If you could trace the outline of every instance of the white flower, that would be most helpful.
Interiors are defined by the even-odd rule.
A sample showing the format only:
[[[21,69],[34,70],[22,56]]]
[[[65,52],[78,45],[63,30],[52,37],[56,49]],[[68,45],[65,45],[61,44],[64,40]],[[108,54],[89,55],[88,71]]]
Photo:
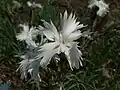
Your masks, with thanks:
[[[42,8],[42,5],[34,2],[32,4],[29,0],[27,3],[29,7],[38,8],[36,7],[41,8]]]
[[[38,31],[35,27],[31,27],[29,30],[29,26],[24,24],[20,24],[20,25],[23,29],[24,30],[20,32],[22,33],[20,33],[16,36],[17,40],[24,41],[29,45],[35,47],[37,47],[36,43],[32,40],[38,35]]]
[[[20,65],[18,69],[19,70],[20,68],[21,74],[21,79],[24,79],[24,77],[26,81],[28,73],[30,74],[31,78],[31,80],[40,81],[41,81],[39,73],[39,71],[40,63],[39,65],[40,61],[38,60],[33,59],[35,58],[30,58],[26,55],[22,55],[21,58],[23,59],[20,63]]]
[[[73,41],[76,40],[82,36],[84,36],[79,29],[84,28],[82,27],[86,27],[82,24],[79,23],[81,22],[76,21],[75,15],[72,14],[72,13],[68,16],[66,11],[63,16],[61,14],[61,31],[58,32],[57,29],[52,22],[50,23],[47,22],[43,20],[44,24],[43,34],[44,34],[49,41],[52,41],[48,43],[46,43],[40,47],[39,52],[40,52],[38,56],[36,57],[39,59],[41,59],[40,65],[44,67],[48,65],[49,64],[52,57],[56,54],[60,54],[61,52],[65,54],[69,63],[71,69],[76,68],[78,68],[83,65],[82,64],[81,60],[83,60],[82,57],[82,52],[77,48],[78,46],[78,42]],[[86,33],[85,35],[87,36]]]
[[[104,0],[98,0],[100,1],[96,0],[90,0],[88,7],[91,8],[94,6],[96,6],[100,9],[97,11],[97,15],[102,17],[103,16],[108,12],[109,12],[109,8],[108,4],[105,3]]]

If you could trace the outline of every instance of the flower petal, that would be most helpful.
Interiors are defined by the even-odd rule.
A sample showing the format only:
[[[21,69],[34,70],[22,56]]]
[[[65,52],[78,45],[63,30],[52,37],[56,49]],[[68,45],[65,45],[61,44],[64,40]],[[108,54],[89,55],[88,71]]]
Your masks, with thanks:
[[[70,49],[71,50],[65,53],[69,63],[71,69],[72,71],[74,67],[78,69],[79,69],[80,66],[83,66],[82,62],[80,61],[83,60],[82,57],[82,52],[77,48],[77,44],[78,43],[74,44],[72,48]]]
[[[42,59],[40,63],[40,64],[42,67],[46,67],[50,62],[51,58],[57,53],[59,53],[59,47],[58,43],[54,42],[50,43],[47,43],[40,47],[39,52],[40,52],[38,56],[37,55],[38,60],[39,58],[43,58]]]
[[[63,19],[61,17],[62,21],[61,21],[62,23],[61,23],[62,31],[61,31],[65,41],[67,41],[69,39],[68,37],[69,37],[70,34],[72,34],[73,32],[78,31],[78,29],[82,28],[83,27],[84,27],[83,24],[80,24],[80,22],[76,22],[75,15],[73,15],[72,13],[67,17],[67,11],[64,13]],[[74,36],[75,36],[75,33]],[[74,37],[73,37],[74,38]],[[73,40],[74,40],[74,39]]]
[[[45,22],[47,21],[42,20],[44,23],[45,28],[44,28],[43,32],[46,37],[50,40],[52,41],[57,40],[59,39],[59,35],[56,28],[52,22],[51,23]]]
[[[98,4],[99,10],[97,11],[97,15],[101,16],[101,17],[105,15],[106,14],[108,14],[106,13],[110,11],[108,11],[109,7],[103,0],[100,0]]]
[[[67,42],[68,41],[72,41],[76,40],[82,36],[82,35],[81,31],[76,31],[72,33],[68,36]]]
[[[100,1],[96,0],[90,0],[88,7],[91,9],[92,7],[96,6],[100,9],[97,11],[97,15],[102,17],[103,16],[108,12],[109,12],[109,8],[108,4],[105,3],[104,0],[98,0]]]
[[[98,3],[98,1],[96,0],[90,0],[89,3],[88,8],[92,9],[92,7],[96,6]]]
[[[37,38],[35,37],[37,36],[39,31],[35,28],[37,27],[31,27],[29,30],[29,26],[24,24],[20,24],[20,25],[23,29],[24,30],[17,35],[16,36],[17,39],[21,41],[25,41],[27,44],[28,45],[35,47],[37,47],[36,43],[33,41],[33,38]]]
[[[25,58],[20,62],[20,65],[18,69],[20,69],[21,73],[21,79],[25,79],[23,78],[27,79],[27,74],[30,73],[32,81],[33,80],[41,80],[39,76],[39,68],[40,64],[39,66],[40,61],[38,60],[32,59],[28,59],[27,57],[23,57]]]
[[[36,7],[41,8],[42,8],[42,5],[38,3],[32,2],[32,4],[29,0],[27,3],[27,4],[29,7],[38,8]]]
[[[22,40],[26,40],[26,39],[28,35],[27,35],[29,31],[29,26],[24,24],[20,24],[19,26],[23,28],[23,31],[22,31],[16,35],[17,40],[24,41]]]

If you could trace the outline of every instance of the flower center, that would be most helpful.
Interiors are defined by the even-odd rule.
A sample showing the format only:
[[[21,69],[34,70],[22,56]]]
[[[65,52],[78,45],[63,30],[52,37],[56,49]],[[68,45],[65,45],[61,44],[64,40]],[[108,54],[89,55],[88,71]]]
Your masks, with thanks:
[[[59,43],[61,44],[65,44],[64,39],[63,41],[63,36],[60,32],[59,39]]]

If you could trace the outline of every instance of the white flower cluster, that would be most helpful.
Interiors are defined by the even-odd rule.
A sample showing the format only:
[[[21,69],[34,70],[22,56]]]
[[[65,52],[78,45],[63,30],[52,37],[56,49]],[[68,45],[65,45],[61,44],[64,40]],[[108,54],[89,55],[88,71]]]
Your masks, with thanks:
[[[83,58],[82,57],[82,53],[78,48],[78,43],[80,42],[74,41],[82,37],[88,37],[89,39],[90,35],[89,37],[90,32],[86,31],[85,32],[81,32],[80,29],[85,27],[87,26],[85,26],[79,22],[77,20],[74,14],[71,13],[69,16],[66,10],[62,16],[62,13],[60,18],[61,22],[60,27],[61,27],[59,31],[58,30],[52,22],[52,21],[49,23],[43,20],[42,19],[44,26],[39,25],[39,27],[38,28],[34,27],[29,27],[29,26],[24,24],[20,24],[21,27],[23,27],[23,31],[18,34],[17,34],[16,38],[21,41],[23,41],[24,40],[28,46],[29,47],[33,47],[25,54],[27,55],[23,55],[20,57],[24,60],[20,62],[20,66],[19,68],[21,71],[21,76],[22,78],[26,78],[27,77],[27,73],[30,73],[32,79],[37,80],[38,80],[38,77],[40,81],[39,71],[39,68],[40,66],[46,68],[49,63],[50,65],[51,58],[56,54],[64,53],[69,63],[71,70],[73,70],[73,68],[77,68],[77,69],[81,66],[83,66],[82,62]],[[45,41],[46,39],[50,42],[46,42],[41,44],[36,44],[34,40],[34,37],[35,39],[37,35],[46,36]],[[43,38],[43,40],[42,43],[44,40]]]
[[[108,4],[105,3],[104,0],[90,0],[88,7],[91,9],[92,7],[96,6],[100,9],[97,11],[97,15],[102,17],[103,16],[108,13],[106,12],[109,12],[109,8]]]

